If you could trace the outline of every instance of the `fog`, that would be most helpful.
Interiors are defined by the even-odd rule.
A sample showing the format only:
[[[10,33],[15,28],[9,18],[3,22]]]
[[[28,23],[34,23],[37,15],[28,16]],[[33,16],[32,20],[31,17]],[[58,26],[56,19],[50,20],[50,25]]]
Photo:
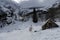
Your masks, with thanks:
[[[21,6],[21,7],[25,7],[23,8],[28,7],[32,7],[33,5],[33,7],[37,6],[38,7],[45,6],[45,8],[50,7],[55,3],[56,3],[57,0],[29,0],[27,1],[23,1],[19,3]]]

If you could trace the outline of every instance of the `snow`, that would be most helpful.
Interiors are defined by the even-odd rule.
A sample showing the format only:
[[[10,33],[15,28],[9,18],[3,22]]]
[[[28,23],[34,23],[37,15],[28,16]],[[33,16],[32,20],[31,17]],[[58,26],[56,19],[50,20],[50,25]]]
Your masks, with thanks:
[[[26,22],[16,21],[13,18],[9,18],[7,16],[8,20],[7,21],[11,22],[11,21],[13,21],[13,23],[9,25],[6,25],[5,27],[2,28],[0,28],[0,40],[60,40],[60,27],[57,28],[47,29],[46,30],[41,30],[42,25],[44,25],[45,24],[45,22],[41,22],[39,21],[38,23],[33,23],[31,19],[29,19],[29,21]],[[11,2],[11,1],[7,0],[4,1],[4,0],[0,0],[0,5],[1,5],[2,9],[4,12],[10,12],[10,9],[8,9],[4,7],[8,7],[8,6],[11,6],[12,8],[15,9],[15,11],[14,14],[16,14],[17,15],[17,19],[19,19],[19,18],[22,19],[22,17],[20,17],[17,14],[19,12],[20,9],[20,6],[18,6],[18,4],[16,4],[14,2]],[[38,7],[40,5],[40,2],[38,3],[35,2],[35,3],[30,1],[26,3],[26,2],[23,2],[22,4],[25,4],[22,7],[24,6],[25,8],[27,5],[29,5],[28,7],[33,6],[33,4],[32,3],[34,3],[35,4],[36,3],[36,4],[38,4]],[[50,1],[49,2],[45,2],[45,3],[49,3],[49,4],[46,4],[46,5],[43,3],[46,6],[46,5],[49,5],[50,6],[49,4],[50,4]],[[56,22],[56,24],[58,24],[60,26],[60,22]],[[30,27],[32,27],[32,31],[29,31]],[[53,3],[56,3],[52,1]],[[0,23],[0,25],[2,24]],[[36,33],[35,31],[37,31]],[[59,20],[56,20],[59,21]],[[35,1],[33,0],[33,1]],[[2,2],[1,2],[2,1]],[[29,4],[30,4],[30,5]],[[31,5],[32,4],[32,5]],[[36,5],[35,5],[36,6]]]
[[[7,26],[1,29],[0,27],[0,40],[60,40],[60,31],[60,27],[59,27],[59,28],[55,28],[43,30],[41,30],[41,26],[46,22],[43,22],[33,23],[32,20],[30,20],[26,22],[22,22],[16,21],[15,24],[11,24],[8,26],[9,25],[5,25]],[[29,28],[32,27],[32,31],[29,31]],[[60,23],[60,22],[56,22],[56,23],[60,26]],[[36,32],[33,31],[38,31]]]

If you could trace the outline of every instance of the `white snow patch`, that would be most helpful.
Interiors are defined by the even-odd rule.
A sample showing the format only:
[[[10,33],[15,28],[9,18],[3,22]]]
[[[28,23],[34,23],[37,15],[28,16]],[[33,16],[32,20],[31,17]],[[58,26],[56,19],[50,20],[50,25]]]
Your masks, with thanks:
[[[41,26],[46,22],[43,22],[33,23],[31,20],[27,22],[16,22],[16,24],[12,24],[9,26],[5,27],[2,29],[0,29],[0,33],[1,31],[0,36],[0,40],[60,40],[60,26],[59,28],[55,28],[51,29],[41,30]],[[29,29],[31,26],[32,24],[32,32],[29,31]],[[55,22],[59,25],[60,25],[60,22]],[[12,32],[7,32],[7,31],[11,31]],[[38,32],[33,32],[36,31]],[[20,29],[22,30],[19,30]]]

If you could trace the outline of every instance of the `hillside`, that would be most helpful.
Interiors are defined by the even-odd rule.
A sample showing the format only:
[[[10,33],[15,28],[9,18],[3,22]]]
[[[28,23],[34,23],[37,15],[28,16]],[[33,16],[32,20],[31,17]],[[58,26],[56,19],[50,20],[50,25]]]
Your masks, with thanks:
[[[9,26],[7,26],[2,29],[0,29],[0,33],[1,31],[0,36],[0,40],[60,40],[60,26],[59,28],[55,28],[43,30],[41,30],[41,26],[46,22],[42,22],[34,23],[30,20],[26,22],[16,22],[16,24],[12,24]],[[32,31],[30,33],[29,29],[31,26],[32,24]],[[56,22],[59,26],[60,24],[59,25],[60,22]],[[38,32],[33,32],[36,31]]]

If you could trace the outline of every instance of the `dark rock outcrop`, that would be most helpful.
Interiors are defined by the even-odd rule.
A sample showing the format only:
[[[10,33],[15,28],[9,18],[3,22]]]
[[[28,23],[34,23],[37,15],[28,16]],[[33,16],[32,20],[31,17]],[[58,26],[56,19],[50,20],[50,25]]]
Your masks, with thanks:
[[[42,30],[53,28],[59,27],[55,22],[50,19],[48,19],[46,23],[42,26]]]

